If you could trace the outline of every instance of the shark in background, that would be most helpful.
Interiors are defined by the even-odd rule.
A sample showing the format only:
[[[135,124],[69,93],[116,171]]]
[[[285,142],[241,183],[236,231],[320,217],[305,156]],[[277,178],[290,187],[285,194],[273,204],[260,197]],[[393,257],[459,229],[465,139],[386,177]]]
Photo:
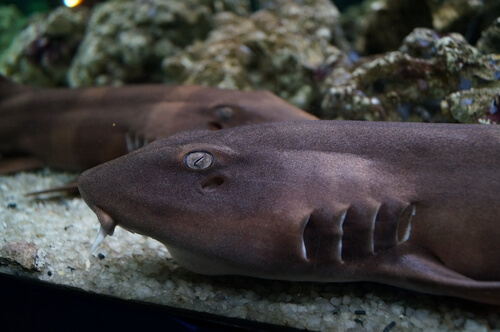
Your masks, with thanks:
[[[62,170],[81,171],[118,157],[159,138],[163,138],[182,131],[203,129],[216,130],[237,126],[277,121],[308,119],[318,119],[266,91],[235,91],[199,86],[171,86],[156,84],[115,87],[67,88],[35,88],[17,84],[0,75],[0,157],[0,174],[4,174],[44,166],[50,166]]]

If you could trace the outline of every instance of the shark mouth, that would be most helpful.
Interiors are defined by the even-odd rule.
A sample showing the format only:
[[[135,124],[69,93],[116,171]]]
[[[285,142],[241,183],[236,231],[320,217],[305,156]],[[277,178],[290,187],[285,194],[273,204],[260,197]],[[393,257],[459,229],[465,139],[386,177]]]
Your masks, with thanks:
[[[108,235],[113,235],[115,228],[117,224],[108,214],[101,209],[97,207],[93,207],[92,209],[96,214],[101,225],[98,234],[91,247],[90,252],[91,253],[101,244]]]

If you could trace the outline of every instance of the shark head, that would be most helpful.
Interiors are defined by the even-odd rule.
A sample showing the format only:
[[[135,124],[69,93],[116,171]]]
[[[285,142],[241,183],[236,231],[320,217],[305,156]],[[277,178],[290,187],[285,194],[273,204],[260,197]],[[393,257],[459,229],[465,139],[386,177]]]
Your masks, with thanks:
[[[193,112],[193,114],[201,119],[205,115],[210,116],[209,129],[222,129],[244,125],[262,123],[301,120],[318,120],[315,116],[301,110],[268,91],[236,91],[220,89],[205,88],[196,94],[196,101],[200,103],[199,108],[199,112]],[[203,95],[207,95],[205,104]],[[184,112],[183,117],[187,116]]]
[[[310,212],[305,205],[297,202],[306,202],[304,194],[286,183],[286,168],[272,160],[268,164],[273,170],[265,169],[259,159],[267,157],[251,149],[243,149],[240,144],[225,145],[219,142],[224,131],[211,132],[193,132],[155,141],[145,147],[127,155],[84,172],[79,179],[79,188],[83,198],[96,214],[101,224],[102,235],[112,235],[116,226],[154,238],[166,245],[173,257],[183,266],[195,272],[206,274],[252,274],[258,271],[268,273],[279,271],[275,257],[285,258],[289,262],[304,260],[302,237],[304,224]],[[283,270],[289,268],[284,263]]]
[[[297,120],[317,120],[318,118],[294,106],[268,91],[237,91],[198,86],[182,86],[170,88],[164,92],[163,100],[155,102],[151,107],[151,112],[142,130],[154,139],[166,137],[187,130],[214,130],[225,129],[244,125]]]

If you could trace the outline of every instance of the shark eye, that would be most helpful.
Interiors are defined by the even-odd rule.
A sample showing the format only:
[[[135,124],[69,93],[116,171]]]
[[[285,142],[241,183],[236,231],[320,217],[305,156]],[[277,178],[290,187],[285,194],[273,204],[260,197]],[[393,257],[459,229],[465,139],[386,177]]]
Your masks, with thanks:
[[[235,110],[232,107],[228,106],[220,106],[216,108],[216,117],[221,120],[229,120],[233,118],[235,114]]]
[[[187,154],[184,158],[184,162],[186,166],[192,169],[201,170],[205,169],[209,167],[213,164],[214,158],[212,154],[208,152],[204,151],[192,151]]]

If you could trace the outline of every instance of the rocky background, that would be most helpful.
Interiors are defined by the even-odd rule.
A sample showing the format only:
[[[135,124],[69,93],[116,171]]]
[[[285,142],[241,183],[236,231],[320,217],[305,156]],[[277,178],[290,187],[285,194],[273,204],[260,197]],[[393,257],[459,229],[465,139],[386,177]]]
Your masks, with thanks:
[[[13,6],[0,6],[0,72],[22,83],[38,86],[70,86],[121,85],[135,83],[201,84],[232,89],[267,89],[324,119],[352,119],[406,121],[436,121],[500,124],[500,0],[368,0],[341,13],[329,0],[271,0],[263,1],[211,0],[114,0],[88,8],[58,8],[47,14],[36,14],[26,18]],[[80,198],[39,199],[23,195],[28,192],[55,187],[73,179],[75,175],[44,170],[0,177],[0,245],[0,273],[27,277],[125,299],[149,302],[311,330],[368,331],[500,331],[500,316],[497,309],[463,300],[426,295],[380,285],[362,283],[344,284],[295,283],[238,277],[209,277],[197,275],[180,268],[161,244],[151,239],[118,229],[115,236],[107,239],[94,257],[87,253],[99,226],[95,216]],[[47,299],[48,308],[54,299]]]
[[[71,86],[118,85],[150,82],[176,84],[199,84],[231,89],[265,89],[324,119],[339,119],[481,123],[500,123],[500,2],[496,0],[477,1],[473,0],[367,0],[341,13],[330,0],[289,1],[285,0],[254,1],[214,0],[121,0],[104,2],[91,8],[58,8],[48,14],[32,16],[0,57],[0,72],[20,82],[42,86]],[[3,36],[8,36],[22,21],[14,9],[0,8],[0,28]]]

